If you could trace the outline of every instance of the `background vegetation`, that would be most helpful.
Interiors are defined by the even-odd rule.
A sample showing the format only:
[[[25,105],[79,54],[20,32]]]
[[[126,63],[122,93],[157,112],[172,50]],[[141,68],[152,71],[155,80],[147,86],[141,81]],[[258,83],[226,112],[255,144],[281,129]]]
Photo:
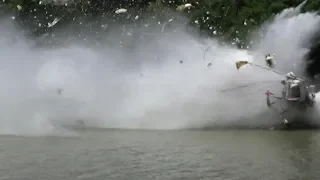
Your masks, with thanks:
[[[194,6],[181,12],[188,16],[192,25],[198,26],[202,32],[225,40],[234,41],[237,37],[242,44],[247,44],[247,35],[256,28],[272,16],[278,13],[283,9],[299,5],[304,0],[187,0],[152,0],[149,1],[141,0],[72,0],[64,2],[66,0],[41,0],[4,0],[1,5],[3,12],[12,12],[20,24],[32,30],[32,34],[36,35],[40,35],[49,31],[47,24],[53,21],[54,17],[63,17],[59,23],[61,24],[79,17],[92,17],[90,18],[100,17],[107,18],[114,21],[128,21],[133,20],[138,15],[145,15],[149,12],[154,12],[156,11],[161,13],[163,8],[169,8],[175,10],[180,5],[190,3]],[[320,0],[308,0],[302,11],[317,11],[320,7]],[[129,10],[134,15],[128,18],[128,16],[115,16],[115,9],[124,8]]]

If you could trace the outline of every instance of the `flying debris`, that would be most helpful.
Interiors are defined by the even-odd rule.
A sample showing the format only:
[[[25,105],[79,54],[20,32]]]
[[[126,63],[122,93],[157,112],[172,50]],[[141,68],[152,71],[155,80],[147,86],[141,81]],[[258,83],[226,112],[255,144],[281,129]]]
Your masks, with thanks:
[[[279,83],[277,79],[277,81],[273,80],[269,80],[267,81],[262,81],[250,83],[242,85],[237,86],[232,88],[229,88],[221,90],[221,92],[227,92],[236,90],[240,90],[241,88],[245,88],[255,85],[257,85],[271,83]]]
[[[247,64],[249,64],[249,62],[247,61],[237,61],[236,63],[236,67],[238,70],[243,66]]]
[[[48,23],[48,27],[52,27],[56,25],[60,20],[60,18],[56,18],[52,21],[54,22]]]
[[[20,5],[17,5],[17,9],[20,11],[22,8]]]
[[[256,64],[252,63],[248,61],[236,61],[235,65],[236,64],[237,71],[238,70],[243,66],[249,64],[247,65],[251,65],[264,69],[277,74],[283,76],[284,76],[283,74],[269,68]]]
[[[179,5],[176,9],[176,10],[181,12],[188,8],[194,7],[189,3],[185,3],[187,4]]]
[[[122,9],[118,9],[114,12],[117,14],[126,13],[127,11],[127,9],[121,8]]]
[[[57,91],[58,94],[61,95],[63,91],[63,89],[62,88],[58,88]]]
[[[268,54],[265,56],[266,65],[271,68],[274,68],[276,63],[275,64],[274,57],[276,55],[270,56],[272,55]]]
[[[316,87],[310,80],[306,79],[298,78],[292,71],[286,74],[282,74],[269,68],[265,67],[246,61],[236,61],[236,67],[238,71],[242,66],[247,65],[253,65],[260,68],[264,69],[270,72],[273,72],[284,77],[285,79],[278,83],[282,85],[282,90],[279,96],[267,89],[265,93],[266,97],[266,103],[268,107],[277,110],[282,120],[282,123],[288,127],[293,124],[298,117],[304,117],[309,110],[313,108],[316,101],[315,99]],[[237,88],[249,87],[244,85],[244,86]],[[307,122],[304,123],[307,124]]]

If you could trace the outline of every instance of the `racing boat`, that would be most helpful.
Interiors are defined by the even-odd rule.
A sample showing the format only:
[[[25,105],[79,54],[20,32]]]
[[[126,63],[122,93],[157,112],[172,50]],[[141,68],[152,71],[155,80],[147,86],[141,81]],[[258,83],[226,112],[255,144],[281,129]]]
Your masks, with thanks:
[[[282,86],[282,92],[274,93],[268,90],[265,93],[266,97],[266,101],[267,107],[275,110],[279,115],[282,121],[281,126],[287,128],[304,128],[317,127],[317,124],[312,122],[312,117],[308,115],[313,114],[316,101],[316,87],[311,80],[299,78],[292,72],[290,72],[285,75],[278,72],[270,68],[265,67],[246,61],[238,61],[235,68],[240,69],[241,66],[248,64],[274,72],[286,78],[281,81]]]

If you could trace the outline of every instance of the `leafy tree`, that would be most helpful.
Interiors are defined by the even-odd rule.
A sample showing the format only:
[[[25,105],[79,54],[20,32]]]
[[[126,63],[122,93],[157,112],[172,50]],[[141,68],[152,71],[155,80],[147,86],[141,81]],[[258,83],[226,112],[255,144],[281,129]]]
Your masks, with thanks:
[[[94,0],[96,1],[81,0],[65,5],[46,4],[39,0],[6,0],[4,2],[7,9],[16,14],[20,21],[24,26],[28,26],[32,29],[37,29],[34,34],[39,34],[49,31],[46,27],[39,27],[39,24],[46,24],[52,21],[54,16],[63,15],[64,17],[63,21],[69,21],[79,16],[101,16],[120,21],[125,19],[124,16],[114,16],[114,10],[118,8],[133,8],[137,14],[147,13],[151,11],[156,11],[160,13],[167,13],[162,9],[167,8],[174,10],[180,5],[187,3],[191,3],[193,7],[182,12],[190,18],[190,25],[199,27],[202,32],[212,36],[220,38],[224,41],[235,42],[242,46],[244,46],[249,43],[247,38],[250,33],[257,28],[268,19],[286,8],[296,6],[303,2],[302,0],[187,0],[152,0],[148,1],[142,0],[129,1],[117,0]],[[320,0],[308,0],[302,11],[317,11],[320,7]],[[18,6],[22,7],[19,10]]]

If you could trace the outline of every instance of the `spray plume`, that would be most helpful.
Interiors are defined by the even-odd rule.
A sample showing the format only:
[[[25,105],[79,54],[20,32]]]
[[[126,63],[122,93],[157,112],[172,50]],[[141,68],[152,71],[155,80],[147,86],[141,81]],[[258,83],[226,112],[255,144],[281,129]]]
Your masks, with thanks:
[[[184,20],[169,20],[164,31],[162,25],[154,26],[127,27],[130,31],[124,36],[119,31],[109,30],[108,41],[102,42],[98,45],[81,45],[77,43],[72,43],[55,49],[34,47],[35,42],[28,40],[15,28],[10,20],[1,19],[0,35],[1,61],[0,82],[2,86],[0,94],[1,98],[0,111],[0,132],[7,134],[19,134],[63,132],[59,125],[75,124],[80,118],[87,126],[107,128],[175,129],[192,128],[197,128],[222,125],[231,126],[238,124],[249,126],[256,126],[278,122],[270,120],[270,114],[266,113],[267,107],[265,103],[264,91],[280,88],[281,76],[249,66],[238,72],[235,67],[235,62],[239,60],[248,60],[260,64],[264,64],[264,54],[269,53],[276,53],[277,68],[285,73],[289,71],[300,72],[304,69],[301,65],[303,56],[307,51],[303,45],[309,40],[317,28],[320,18],[312,13],[299,14],[299,7],[295,9],[285,10],[268,23],[264,25],[265,35],[255,47],[254,51],[239,50],[232,46],[221,46],[213,39],[197,39],[195,35],[186,31],[184,27]],[[224,93],[220,90],[243,84],[270,80],[276,82],[272,84],[261,84],[248,89]],[[209,44],[213,47],[206,52],[206,61],[201,57]],[[56,33],[55,39],[67,39]],[[63,88],[62,94],[56,93],[57,88]],[[266,115],[262,118],[256,118],[263,113]],[[296,63],[295,70],[291,68]],[[206,66],[210,61],[211,67]]]

